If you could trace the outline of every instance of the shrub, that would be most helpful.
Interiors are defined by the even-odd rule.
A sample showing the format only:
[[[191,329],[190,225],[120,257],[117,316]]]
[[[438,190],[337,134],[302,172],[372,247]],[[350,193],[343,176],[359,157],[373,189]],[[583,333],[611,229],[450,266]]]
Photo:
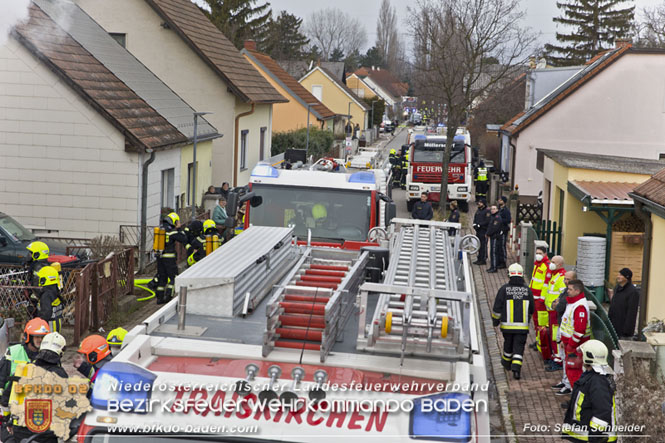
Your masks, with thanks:
[[[273,156],[285,152],[288,148],[305,149],[307,145],[307,128],[300,129],[291,131],[274,133],[272,140],[272,148],[271,152]],[[333,132],[326,130],[322,130],[314,127],[310,127],[309,138],[309,144],[308,155],[313,155],[315,159],[330,155],[334,139]]]

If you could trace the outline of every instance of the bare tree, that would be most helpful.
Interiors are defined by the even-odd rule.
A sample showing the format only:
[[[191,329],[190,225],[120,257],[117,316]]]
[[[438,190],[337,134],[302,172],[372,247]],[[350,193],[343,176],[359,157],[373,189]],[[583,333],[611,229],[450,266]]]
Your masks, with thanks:
[[[327,8],[314,12],[309,16],[304,29],[313,46],[317,46],[320,49],[323,60],[328,60],[331,55],[335,50],[339,49],[346,55],[350,54],[355,51],[359,51],[365,44],[367,39],[363,24],[357,19],[337,8]]]
[[[633,24],[633,28],[632,32],[634,35],[635,44],[642,47],[665,48],[665,3],[649,8],[642,8],[641,20],[636,20]]]
[[[405,71],[404,66],[406,63],[405,49],[398,29],[398,21],[395,9],[391,4],[389,0],[382,0],[379,16],[377,20],[377,37],[375,45],[386,67],[392,72],[402,78]]]
[[[418,0],[416,6],[408,9],[411,18],[414,46],[414,74],[419,97],[446,105],[446,132],[447,140],[442,162],[441,199],[444,203],[447,193],[449,161],[455,135],[461,123],[472,110],[473,104],[481,99],[500,82],[513,76],[516,64],[522,64],[526,59],[530,49],[536,39],[534,34],[518,26],[525,14],[519,8],[520,0]],[[445,216],[446,206],[441,205]]]

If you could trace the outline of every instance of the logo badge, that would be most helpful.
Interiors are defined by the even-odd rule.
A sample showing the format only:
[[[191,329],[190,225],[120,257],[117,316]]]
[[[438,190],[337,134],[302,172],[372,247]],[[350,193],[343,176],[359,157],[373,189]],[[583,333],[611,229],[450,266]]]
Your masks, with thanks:
[[[47,431],[51,425],[52,417],[52,401],[49,399],[25,399],[25,418],[26,426],[31,432],[40,433]]]

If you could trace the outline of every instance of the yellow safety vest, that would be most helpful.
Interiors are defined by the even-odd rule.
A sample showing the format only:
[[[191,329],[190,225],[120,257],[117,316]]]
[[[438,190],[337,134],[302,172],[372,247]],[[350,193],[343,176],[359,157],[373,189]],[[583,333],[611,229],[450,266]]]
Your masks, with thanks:
[[[565,289],[564,275],[557,272],[551,277],[547,291],[545,295],[545,303],[547,310],[551,311],[553,310],[552,303],[560,296],[562,291]]]
[[[483,167],[482,168],[478,168],[478,173],[477,180],[480,181],[487,181],[487,172],[488,172],[487,168]]]
[[[548,263],[543,262],[539,265],[534,267],[529,285],[529,287],[533,293],[534,300],[541,299],[539,300],[544,300],[545,297],[543,296],[542,292],[545,282],[545,278],[548,271]],[[533,291],[538,291],[538,296],[537,294]]]
[[[561,322],[560,329],[562,337],[571,338],[577,335],[577,341],[582,341],[583,338],[590,338],[592,333],[589,307],[586,298],[582,298],[573,304],[567,304],[566,309],[562,317]],[[587,323],[585,332],[582,336],[574,331],[574,321],[573,316],[575,311],[579,306],[583,306],[586,312]]]

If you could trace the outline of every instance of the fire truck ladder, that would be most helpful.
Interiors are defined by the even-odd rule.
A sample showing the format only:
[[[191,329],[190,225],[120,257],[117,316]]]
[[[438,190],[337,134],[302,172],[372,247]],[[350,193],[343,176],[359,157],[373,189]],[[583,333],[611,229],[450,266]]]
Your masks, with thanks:
[[[341,333],[354,308],[355,294],[364,277],[364,271],[368,256],[367,252],[362,253],[334,250],[313,249],[308,247],[304,251],[300,261],[276,289],[266,308],[267,324],[263,342],[263,356],[266,357],[273,348],[285,348],[320,351],[322,363],[341,334]]]
[[[399,354],[403,360],[405,355],[415,355],[458,359],[466,354],[465,344],[468,339],[468,320],[471,298],[470,291],[458,290],[458,270],[460,263],[456,259],[446,223],[408,220],[394,220],[391,248],[390,264],[386,272],[383,284],[366,283],[361,286],[357,301],[360,306],[358,349]],[[371,322],[367,325],[365,315],[369,294],[380,294]],[[394,233],[396,227],[402,228]]]

